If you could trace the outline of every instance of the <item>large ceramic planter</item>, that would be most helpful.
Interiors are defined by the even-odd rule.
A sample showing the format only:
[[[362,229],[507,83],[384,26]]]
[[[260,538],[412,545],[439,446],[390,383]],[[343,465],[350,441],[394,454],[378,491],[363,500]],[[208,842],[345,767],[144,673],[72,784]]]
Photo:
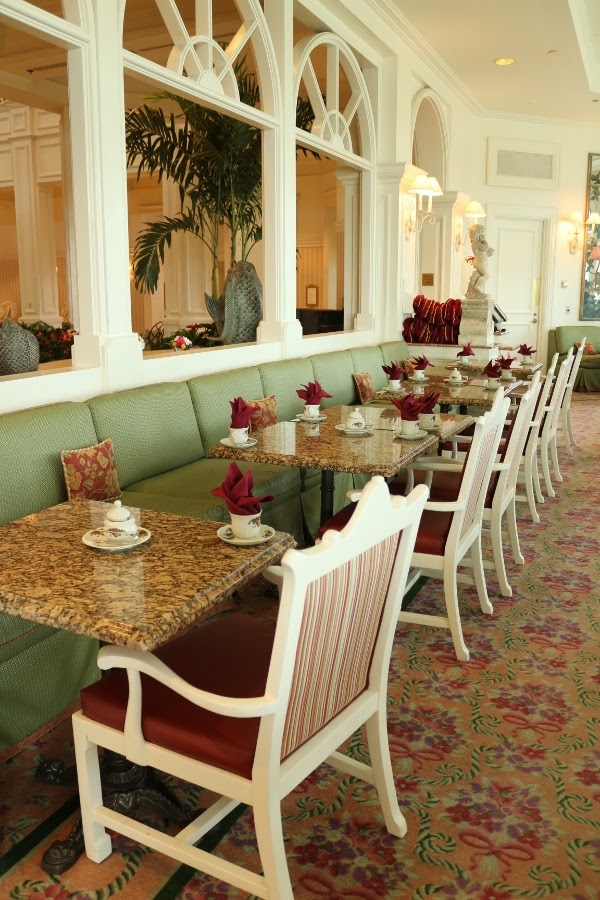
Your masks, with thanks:
[[[7,317],[0,326],[0,375],[11,375],[38,370],[39,362],[39,345],[35,336],[31,332],[17,324]]]

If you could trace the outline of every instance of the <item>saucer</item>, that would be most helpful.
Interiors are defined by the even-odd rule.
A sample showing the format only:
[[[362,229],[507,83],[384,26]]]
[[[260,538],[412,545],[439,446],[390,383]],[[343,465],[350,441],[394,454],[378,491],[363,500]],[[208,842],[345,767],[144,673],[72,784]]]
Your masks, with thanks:
[[[224,525],[217,529],[217,534],[220,539],[229,544],[237,546],[251,546],[263,543],[271,539],[275,533],[275,529],[266,525],[261,525],[259,535],[255,538],[246,538],[246,539],[234,537],[233,532],[230,525]]]
[[[441,423],[430,426],[428,427],[427,427],[423,425],[421,429],[427,433],[433,433],[439,430],[441,426]]]
[[[248,449],[255,446],[257,444],[257,440],[253,438],[248,438],[248,441],[246,443],[242,444],[233,443],[229,437],[221,439],[220,443],[225,446],[230,448],[239,449]]]
[[[151,536],[151,532],[143,527],[139,529],[137,535],[128,535],[124,538],[114,539],[107,537],[103,528],[97,528],[87,532],[82,536],[82,540],[85,545],[96,549],[111,552],[124,551],[132,549],[148,541]]]
[[[409,376],[409,380],[412,382],[419,383],[424,383],[428,381],[429,381],[429,379],[426,375],[424,378],[417,378],[413,376]]]
[[[372,434],[374,430],[374,426],[367,426],[364,428],[359,429],[355,428],[347,428],[341,424],[335,425],[335,429],[342,433],[346,435],[353,436],[360,436],[365,435]]]
[[[308,423],[312,423],[312,424],[321,422],[326,420],[327,416],[322,414],[316,417],[308,417],[303,414],[299,414],[293,421],[299,421]]]
[[[395,439],[398,439],[402,441],[407,440],[409,441],[420,440],[427,436],[428,432],[429,431],[425,430],[419,429],[417,433],[413,435],[408,436],[401,433],[395,433]]]

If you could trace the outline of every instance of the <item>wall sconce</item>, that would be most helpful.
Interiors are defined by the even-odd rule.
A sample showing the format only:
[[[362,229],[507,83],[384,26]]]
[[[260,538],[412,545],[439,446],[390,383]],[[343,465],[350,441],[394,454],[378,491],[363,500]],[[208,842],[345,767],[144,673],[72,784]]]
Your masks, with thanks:
[[[590,234],[595,234],[595,228],[600,226],[600,213],[591,213],[585,222],[586,226],[590,226]]]
[[[415,176],[411,185],[408,189],[408,193],[415,194],[418,196],[417,208],[415,208],[412,203],[407,216],[406,211],[407,207],[405,205],[405,235],[408,240],[411,234],[421,231],[425,223],[432,224],[436,221],[435,217],[432,211],[432,198],[443,194],[440,186],[436,178],[423,174]],[[425,212],[423,212],[423,197],[428,197],[428,204]]]
[[[574,254],[578,251],[583,249],[583,237],[582,233],[583,219],[582,214],[578,212],[573,212],[569,218],[572,228],[570,234],[568,246],[571,254]]]

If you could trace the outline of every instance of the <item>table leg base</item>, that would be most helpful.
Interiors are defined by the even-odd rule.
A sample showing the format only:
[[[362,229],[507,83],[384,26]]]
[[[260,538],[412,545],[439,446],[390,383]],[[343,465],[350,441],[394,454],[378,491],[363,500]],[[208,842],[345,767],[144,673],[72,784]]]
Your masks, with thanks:
[[[197,814],[197,810],[193,815],[182,807],[177,797],[162,774],[156,770],[133,764],[118,754],[106,751],[101,767],[101,773],[105,806],[115,811],[139,819],[143,810],[151,809],[154,814],[160,813],[166,822],[172,821],[182,826]],[[84,851],[84,844],[81,819],[79,817],[66,839],[53,842],[43,855],[41,867],[47,874],[59,876],[72,867]],[[47,763],[57,763],[46,767],[50,773],[68,771],[69,767],[60,762],[51,760]],[[54,780],[47,783],[63,784],[68,782]]]
[[[35,775],[36,779],[46,784],[57,785],[68,785],[76,783],[77,775],[75,766],[67,766],[62,760],[56,759],[47,759],[40,762],[36,769]]]

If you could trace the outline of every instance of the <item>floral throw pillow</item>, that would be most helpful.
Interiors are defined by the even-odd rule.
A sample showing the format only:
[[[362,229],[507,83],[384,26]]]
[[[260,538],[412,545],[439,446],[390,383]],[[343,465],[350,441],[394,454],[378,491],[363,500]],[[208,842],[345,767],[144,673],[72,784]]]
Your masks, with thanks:
[[[247,401],[247,405],[251,408],[250,425],[250,433],[259,431],[268,426],[278,423],[277,404],[276,396],[273,394],[266,398],[262,399]]]
[[[354,379],[359,399],[361,404],[369,403],[374,397],[376,392],[372,381],[372,377],[370,373],[354,373],[353,377]]]
[[[107,439],[97,445],[80,449],[61,451],[61,457],[66,485],[69,500],[77,499],[100,500],[111,500],[121,496],[112,440]]]
[[[586,340],[585,342],[585,346],[583,351],[583,355],[597,355],[597,352],[594,346],[591,342]],[[574,347],[578,350],[581,346],[581,342],[576,342]]]

